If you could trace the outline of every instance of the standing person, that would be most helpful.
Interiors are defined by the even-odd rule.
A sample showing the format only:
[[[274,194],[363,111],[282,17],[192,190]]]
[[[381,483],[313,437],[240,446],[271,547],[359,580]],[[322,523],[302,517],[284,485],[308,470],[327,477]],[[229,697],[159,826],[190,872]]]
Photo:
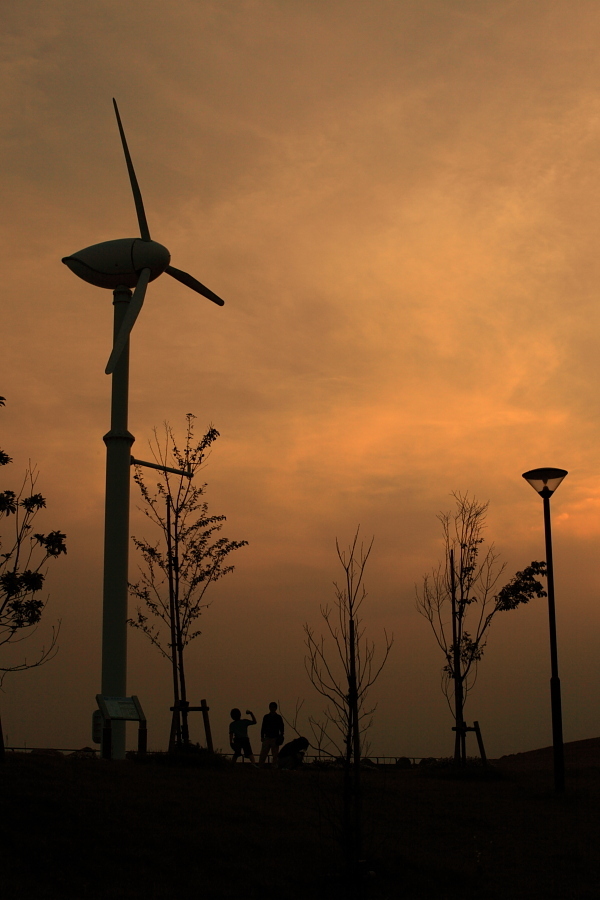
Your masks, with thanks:
[[[261,736],[262,744],[259,762],[259,766],[263,767],[270,751],[272,760],[272,764],[276,765],[280,747],[284,740],[284,723],[282,717],[277,712],[277,703],[271,702],[269,705],[270,712],[263,717],[261,729]]]
[[[242,719],[240,709],[234,708],[230,713],[232,721],[230,722],[229,729],[230,745],[233,751],[233,755],[232,762],[235,763],[241,754],[250,761],[253,765],[256,765],[255,759],[247,733],[248,726],[256,724],[257,721],[252,711],[246,709],[246,715],[251,716],[251,719]]]

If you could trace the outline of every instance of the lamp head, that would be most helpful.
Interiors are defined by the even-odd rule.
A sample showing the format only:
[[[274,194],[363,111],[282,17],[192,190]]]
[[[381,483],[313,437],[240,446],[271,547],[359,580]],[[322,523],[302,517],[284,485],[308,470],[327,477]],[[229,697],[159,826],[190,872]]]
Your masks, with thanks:
[[[567,471],[559,468],[543,467],[525,472],[522,476],[534,489],[543,498],[549,498],[555,491],[568,473]]]

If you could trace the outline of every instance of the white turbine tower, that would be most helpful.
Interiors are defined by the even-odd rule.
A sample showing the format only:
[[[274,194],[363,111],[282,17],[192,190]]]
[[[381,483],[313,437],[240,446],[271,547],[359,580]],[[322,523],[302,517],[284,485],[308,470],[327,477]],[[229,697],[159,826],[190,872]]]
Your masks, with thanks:
[[[117,239],[93,245],[62,259],[75,275],[92,285],[113,290],[114,314],[113,347],[105,371],[112,376],[111,429],[104,437],[107,449],[106,481],[101,692],[104,696],[126,697],[129,512],[131,449],[134,439],[128,427],[129,337],[143,304],[148,283],[165,272],[186,286],[221,306],[225,303],[219,297],[190,275],[170,265],[170,254],[167,248],[151,239],[141,194],[128,148],[117,105],[113,98],[114,107],[131,185],[141,237]],[[125,722],[115,722],[113,726],[113,757],[122,759],[125,754]]]

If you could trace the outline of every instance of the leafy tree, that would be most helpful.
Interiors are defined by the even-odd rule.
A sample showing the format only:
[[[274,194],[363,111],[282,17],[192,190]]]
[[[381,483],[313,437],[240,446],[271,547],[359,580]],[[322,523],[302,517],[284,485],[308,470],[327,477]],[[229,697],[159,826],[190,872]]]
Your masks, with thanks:
[[[464,708],[467,696],[475,684],[479,665],[487,643],[488,631],[497,613],[512,610],[536,597],[545,597],[546,593],[537,578],[546,574],[545,562],[533,562],[522,571],[518,571],[496,594],[496,587],[505,567],[492,543],[483,553],[483,536],[489,503],[480,503],[475,499],[457,492],[453,494],[457,510],[437,515],[442,525],[445,548],[444,560],[428,575],[424,576],[421,590],[417,589],[417,610],[428,620],[446,660],[442,670],[442,689],[455,719],[455,762],[464,762],[466,758]]]
[[[51,559],[66,553],[66,536],[58,530],[46,533],[33,533],[34,521],[40,510],[46,508],[46,499],[36,490],[37,474],[34,468],[29,468],[26,472],[19,491],[7,490],[0,492],[0,518],[4,519],[10,527],[9,534],[0,540],[0,629],[0,646],[17,643],[29,637],[41,619],[47,600],[41,596],[46,576],[46,563]],[[42,649],[34,662],[25,658],[16,664],[0,660],[0,684],[7,673],[21,671],[39,666],[53,657],[57,651],[59,624],[53,628],[50,644]],[[0,450],[0,466],[7,465],[13,461],[4,451]],[[5,406],[5,398],[0,396],[0,406]]]
[[[210,604],[205,599],[210,585],[235,569],[227,560],[233,551],[246,545],[248,541],[232,541],[219,535],[226,517],[222,515],[208,515],[208,505],[203,499],[207,484],[195,485],[192,479],[204,462],[211,446],[220,434],[211,426],[198,442],[194,435],[194,414],[186,415],[186,431],[184,447],[180,449],[170,426],[166,422],[160,439],[156,428],[150,446],[157,466],[163,470],[153,490],[147,485],[140,466],[136,464],[134,480],[139,487],[143,504],[142,511],[159,530],[159,537],[154,542],[134,537],[133,541],[141,555],[140,580],[129,586],[131,596],[140,602],[136,617],[128,620],[129,625],[140,630],[171,665],[173,682],[174,713],[171,731],[170,748],[189,745],[188,712],[184,651],[188,644],[202,633],[197,627],[199,617]],[[177,468],[181,474],[170,473],[167,468]]]
[[[358,528],[348,550],[341,550],[336,538],[337,555],[344,572],[342,584],[334,582],[335,598],[334,606],[321,607],[321,615],[326,625],[330,641],[316,636],[313,628],[305,624],[305,641],[307,649],[305,664],[312,685],[327,702],[323,721],[309,720],[320,751],[329,744],[343,760],[344,772],[342,818],[342,838],[350,896],[358,889],[360,874],[358,870],[362,847],[362,814],[360,768],[364,735],[371,725],[376,706],[368,703],[368,692],[379,676],[387,660],[394,639],[385,632],[385,646],[380,661],[375,663],[375,645],[365,637],[365,630],[359,614],[367,594],[364,584],[364,574],[374,540],[366,547],[358,544],[359,532]]]

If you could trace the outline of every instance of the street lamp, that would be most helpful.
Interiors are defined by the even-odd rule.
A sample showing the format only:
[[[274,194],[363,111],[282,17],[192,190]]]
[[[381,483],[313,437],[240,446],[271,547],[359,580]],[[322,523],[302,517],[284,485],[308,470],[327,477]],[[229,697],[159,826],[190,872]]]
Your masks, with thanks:
[[[560,684],[558,669],[553,566],[550,509],[550,498],[568,473],[566,470],[549,467],[534,469],[522,475],[543,499],[546,552],[551,665],[551,701],[555,790],[563,792],[565,785],[565,775]]]

